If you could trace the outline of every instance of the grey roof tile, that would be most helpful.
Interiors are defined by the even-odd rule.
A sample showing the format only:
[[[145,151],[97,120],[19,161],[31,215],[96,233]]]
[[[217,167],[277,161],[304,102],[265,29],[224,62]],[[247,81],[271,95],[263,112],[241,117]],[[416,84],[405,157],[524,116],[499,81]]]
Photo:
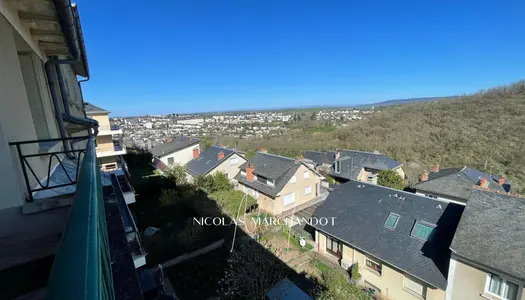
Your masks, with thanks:
[[[473,189],[468,199],[466,207],[453,240],[451,247],[455,254],[481,265],[497,270],[519,279],[525,282],[525,199],[477,189]]]
[[[472,191],[472,187],[478,184],[481,178],[486,178],[489,183],[489,189],[502,192],[506,192],[505,188],[498,183],[499,178],[472,168],[466,167],[461,168],[451,168],[441,169],[437,172],[430,172],[426,181],[420,181],[411,187],[419,191],[425,191],[466,200],[468,199]]]
[[[354,165],[362,166],[366,168],[381,170],[394,169],[401,166],[403,164],[383,154],[370,152],[366,152],[353,150],[342,150],[340,154],[340,158],[348,157],[353,160]]]
[[[154,156],[158,157],[163,156],[182,149],[198,144],[200,141],[200,139],[183,136],[174,137],[172,141],[158,145],[150,149],[150,151]]]
[[[325,201],[315,210],[314,217],[335,217],[335,224],[326,226],[316,225],[316,228],[352,246],[436,287],[444,290],[447,284],[446,279],[450,254],[449,247],[464,206],[452,203],[448,203],[417,195],[357,181],[350,181],[335,189],[330,193]],[[422,241],[410,235],[416,221],[423,221],[437,225],[428,241]],[[383,226],[390,212],[400,215],[396,228],[392,231]]]
[[[226,160],[236,152],[235,150],[213,145],[204,151],[200,153],[199,158],[192,160],[186,164],[186,168],[187,172],[193,175],[205,175],[207,174],[220,164]],[[218,155],[221,151],[224,153],[224,157],[220,160],[218,159]]]
[[[305,151],[303,155],[305,159],[311,160],[313,162],[317,165],[324,164],[329,164],[329,165],[333,164],[333,163],[335,159],[335,152],[321,152],[308,150],[306,151]]]
[[[109,114],[110,113],[109,111],[94,105],[90,103],[85,102],[85,103],[84,107],[87,114],[98,113],[105,113]]]

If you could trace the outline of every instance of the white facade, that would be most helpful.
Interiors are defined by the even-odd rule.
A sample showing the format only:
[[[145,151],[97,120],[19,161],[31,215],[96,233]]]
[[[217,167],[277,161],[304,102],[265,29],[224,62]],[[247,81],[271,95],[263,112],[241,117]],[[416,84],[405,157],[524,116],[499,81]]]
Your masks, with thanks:
[[[178,164],[180,165],[184,165],[193,159],[193,149],[198,148],[200,153],[200,148],[199,144],[195,144],[186,148],[173,152],[169,154],[160,156],[159,158],[167,167]]]

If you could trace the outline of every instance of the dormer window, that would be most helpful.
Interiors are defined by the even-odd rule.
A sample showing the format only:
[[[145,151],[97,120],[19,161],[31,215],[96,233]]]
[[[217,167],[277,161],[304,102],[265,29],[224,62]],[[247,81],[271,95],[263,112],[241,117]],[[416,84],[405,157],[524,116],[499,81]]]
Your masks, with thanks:
[[[429,238],[433,231],[435,227],[435,225],[421,221],[417,221],[414,226],[411,233],[411,236],[425,241]]]
[[[335,174],[336,173],[340,173],[341,166],[341,162],[340,161],[336,161],[334,165]]]

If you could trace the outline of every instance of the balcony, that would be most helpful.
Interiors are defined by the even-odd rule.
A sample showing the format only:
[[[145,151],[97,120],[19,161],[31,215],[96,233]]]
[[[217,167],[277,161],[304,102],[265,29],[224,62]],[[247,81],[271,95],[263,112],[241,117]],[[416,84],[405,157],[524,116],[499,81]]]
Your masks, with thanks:
[[[109,126],[99,126],[98,129],[99,131],[98,136],[111,135],[119,135],[123,133],[121,128],[119,126],[115,125],[111,125]]]
[[[65,138],[76,146],[66,151],[56,151],[55,140],[14,142],[9,144],[17,151],[27,189],[27,205],[33,205],[33,211],[24,213],[24,208],[14,207],[0,210],[0,269],[6,274],[20,274],[19,268],[26,269],[42,258],[55,258],[49,277],[41,281],[43,285],[46,281],[48,286],[41,286],[29,294],[46,295],[46,299],[143,299],[135,268],[145,265],[146,254],[142,246],[137,227],[125,202],[124,193],[133,187],[128,183],[123,185],[116,174],[111,174],[111,185],[103,188],[100,168],[97,162],[95,148],[95,137]],[[38,166],[48,159],[48,174],[42,181]],[[53,205],[41,205],[58,197],[71,199],[70,204],[58,202]],[[58,177],[68,179],[68,182],[55,181]],[[33,149],[35,153],[26,153],[23,148]],[[44,197],[39,197],[43,193],[51,193]],[[36,180],[38,184],[29,184]],[[17,290],[15,284],[12,289]]]
[[[126,147],[118,141],[113,141],[113,143],[102,144],[96,147],[96,154],[98,158],[105,157],[123,155],[127,154],[126,153]]]
[[[116,163],[115,168],[107,169],[102,169],[103,173],[102,180],[104,186],[109,186],[113,184],[111,179],[112,175],[115,175],[118,181],[124,197],[126,204],[136,203],[135,196],[135,191],[131,183],[131,176],[128,170],[127,165],[123,158],[119,156]]]

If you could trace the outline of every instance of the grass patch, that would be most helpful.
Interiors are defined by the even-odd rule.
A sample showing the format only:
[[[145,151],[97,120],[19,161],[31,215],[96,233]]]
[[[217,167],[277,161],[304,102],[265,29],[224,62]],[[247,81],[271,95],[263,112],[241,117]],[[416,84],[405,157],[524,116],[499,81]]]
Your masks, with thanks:
[[[242,191],[236,190],[224,190],[220,191],[217,191],[213,193],[209,194],[209,198],[215,200],[221,209],[226,213],[231,216],[236,216],[238,212],[242,215],[245,211],[245,207],[247,209],[256,205],[257,201],[252,197],[247,194],[244,203],[243,200],[245,195]]]

